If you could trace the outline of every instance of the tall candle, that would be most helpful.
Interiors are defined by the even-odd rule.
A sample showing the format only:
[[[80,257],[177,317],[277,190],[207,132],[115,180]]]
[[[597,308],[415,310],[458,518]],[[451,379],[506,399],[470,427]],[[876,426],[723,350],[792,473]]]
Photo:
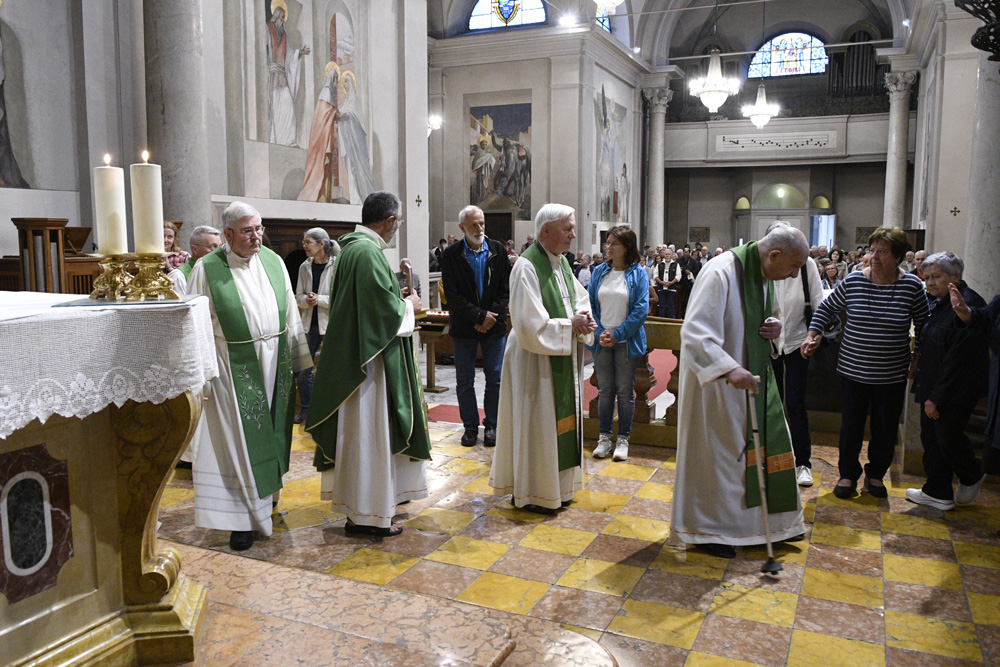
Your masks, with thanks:
[[[110,155],[104,155],[105,166],[94,167],[93,173],[95,206],[96,212],[96,227],[99,253],[105,255],[126,254],[127,248],[126,215],[124,173],[122,168],[110,166]]]
[[[131,164],[130,170],[133,214],[133,227],[136,253],[164,253],[162,190],[161,165],[148,163],[149,151],[143,151],[143,164]]]

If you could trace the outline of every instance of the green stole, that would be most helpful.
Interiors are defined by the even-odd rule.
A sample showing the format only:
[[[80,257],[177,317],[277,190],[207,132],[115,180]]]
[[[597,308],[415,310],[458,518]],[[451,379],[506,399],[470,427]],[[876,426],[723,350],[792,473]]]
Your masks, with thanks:
[[[188,279],[196,261],[193,257],[189,257],[185,262],[178,267],[183,274],[186,280]]]
[[[560,471],[581,465],[581,451],[577,428],[577,402],[575,392],[574,367],[572,355],[562,356],[550,355],[555,403],[558,461]],[[550,317],[564,319],[566,314],[563,298],[548,253],[537,240],[520,255],[532,263],[538,277],[543,305]],[[561,273],[572,303],[575,303],[574,280],[566,257],[560,256]]]
[[[273,393],[273,403],[269,407],[263,376],[241,300],[226,258],[226,250],[224,245],[202,258],[215,312],[227,342],[231,376],[233,380],[247,448],[259,498],[265,498],[282,488],[282,476],[289,466],[294,401],[290,400],[293,378],[286,326],[286,297],[285,268],[279,256],[264,246],[260,249],[259,256],[275,295],[279,319],[278,365]]]
[[[761,392],[753,403],[756,408],[762,455],[766,461],[766,487],[768,499],[768,512],[772,514],[796,510],[798,494],[795,476],[794,457],[777,384],[771,380],[770,343],[757,333],[760,327],[773,310],[774,291],[773,282],[768,281],[766,303],[764,295],[764,282],[757,242],[752,242],[732,249],[737,258],[745,325],[744,343],[750,372],[761,378]],[[747,465],[745,478],[747,507],[755,507],[761,504],[755,453],[752,444],[746,450]],[[747,421],[747,441],[752,443],[752,424],[748,410]]]
[[[332,468],[335,462],[340,407],[366,380],[368,363],[378,356],[382,358],[388,397],[388,413],[391,451],[418,460],[430,460],[430,442],[425,404],[413,338],[396,336],[407,309],[397,280],[377,240],[365,232],[358,231],[343,235],[338,239],[341,248],[331,273],[329,325],[314,378],[314,390],[305,427],[317,445],[313,463],[320,472]],[[357,443],[367,447],[371,443]]]

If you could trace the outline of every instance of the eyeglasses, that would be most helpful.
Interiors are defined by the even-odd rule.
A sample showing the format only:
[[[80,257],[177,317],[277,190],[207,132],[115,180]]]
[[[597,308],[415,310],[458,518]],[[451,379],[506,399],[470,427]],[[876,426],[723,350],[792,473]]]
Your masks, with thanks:
[[[316,245],[320,243],[310,238],[306,238],[308,239],[303,239],[302,244],[303,246],[310,245]]]
[[[247,227],[236,230],[240,235],[245,237],[258,236],[262,237],[265,233],[265,228],[259,225],[254,227]]]

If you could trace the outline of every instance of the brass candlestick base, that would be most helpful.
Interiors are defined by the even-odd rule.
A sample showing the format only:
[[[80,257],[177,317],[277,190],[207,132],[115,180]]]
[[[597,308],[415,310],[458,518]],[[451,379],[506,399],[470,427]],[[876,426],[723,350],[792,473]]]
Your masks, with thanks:
[[[135,260],[138,272],[132,281],[130,290],[126,302],[157,300],[180,300],[179,296],[173,289],[173,283],[163,271],[166,261],[167,253],[136,254]]]
[[[94,281],[94,288],[89,297],[90,299],[101,300],[119,301],[125,299],[129,293],[133,279],[126,269],[131,256],[124,253],[124,255],[106,255],[99,263],[103,270],[102,274]]]

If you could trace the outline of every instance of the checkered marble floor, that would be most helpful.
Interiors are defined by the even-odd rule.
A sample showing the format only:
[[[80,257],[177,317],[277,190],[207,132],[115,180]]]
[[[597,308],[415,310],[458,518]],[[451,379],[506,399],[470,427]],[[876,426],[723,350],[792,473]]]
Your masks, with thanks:
[[[831,493],[837,479],[835,435],[814,435],[814,487],[801,490],[809,529],[805,541],[776,547],[784,569],[778,578],[760,574],[765,548],[743,548],[736,559],[726,560],[663,545],[668,532],[675,464],[672,450],[634,445],[625,464],[586,458],[586,486],[570,507],[548,517],[513,508],[508,497],[493,496],[487,484],[492,450],[460,446],[461,426],[432,422],[433,458],[427,471],[431,497],[399,507],[403,534],[385,539],[346,536],[343,518],[319,500],[319,477],[311,465],[313,443],[297,426],[292,463],[275,517],[275,535],[256,544],[242,556],[491,608],[499,614],[525,615],[559,623],[602,643],[622,665],[967,665],[1000,663],[1000,487],[990,481],[975,505],[944,512],[906,502],[904,489],[921,484],[920,478],[898,475],[887,481],[889,498],[879,500],[865,493],[843,501]],[[160,537],[228,553],[228,534],[195,528],[190,475],[178,470],[162,496]]]

